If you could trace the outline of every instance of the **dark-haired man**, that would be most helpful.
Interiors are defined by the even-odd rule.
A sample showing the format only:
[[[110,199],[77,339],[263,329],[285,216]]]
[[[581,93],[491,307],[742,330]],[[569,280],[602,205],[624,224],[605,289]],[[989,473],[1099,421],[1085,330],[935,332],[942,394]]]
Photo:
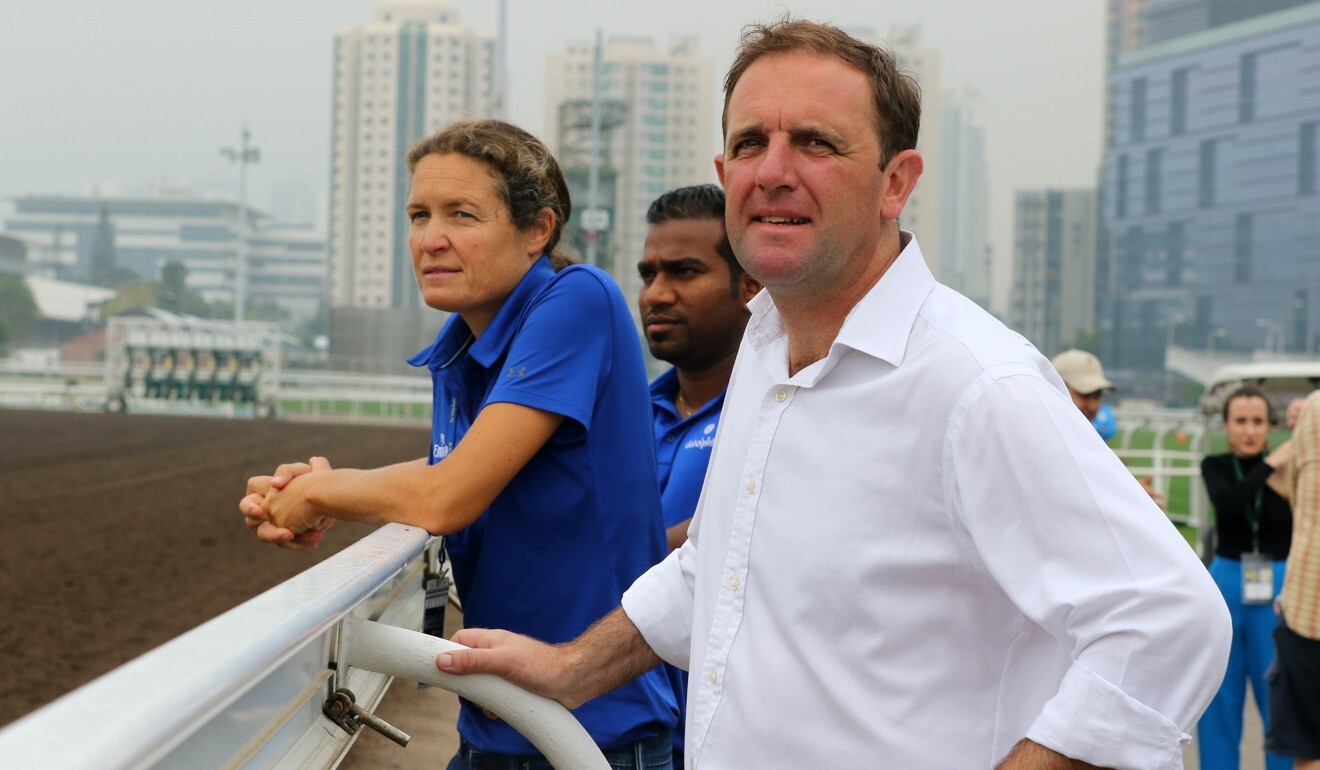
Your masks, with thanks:
[[[649,230],[638,269],[642,284],[638,300],[642,326],[652,356],[673,366],[651,384],[661,491],[669,549],[674,550],[686,540],[688,523],[696,507],[714,439],[726,388],[749,313],[746,304],[761,286],[738,265],[724,229],[725,195],[719,187],[709,184],[673,189],[654,201],[647,212]]]
[[[874,767],[935,769],[1179,768],[1187,733],[1222,679],[1231,629],[1222,598],[1189,547],[1077,410],[1046,358],[973,303],[935,282],[914,239],[897,220],[924,167],[916,148],[921,95],[890,55],[824,24],[784,21],[748,27],[725,82],[724,146],[715,163],[727,195],[726,226],[738,261],[767,288],[749,303],[751,315],[731,377],[717,443],[688,542],[633,583],[617,609],[568,645],[550,646],[501,631],[469,629],[454,639],[475,648],[441,655],[436,663],[448,673],[495,672],[572,705],[664,660],[691,671],[686,732],[688,768]]]
[[[717,185],[708,184],[671,189],[653,202],[646,216],[650,226],[638,270],[643,284],[637,299],[644,332],[652,356],[673,365],[650,385],[657,446],[658,476],[669,551],[686,542],[689,523],[697,505],[713,446],[725,392],[749,313],[746,303],[761,287],[737,263],[724,229],[725,194]],[[680,709],[684,708],[687,685],[686,671],[670,668]],[[679,726],[674,732],[674,766],[683,768],[684,736],[681,713]]]

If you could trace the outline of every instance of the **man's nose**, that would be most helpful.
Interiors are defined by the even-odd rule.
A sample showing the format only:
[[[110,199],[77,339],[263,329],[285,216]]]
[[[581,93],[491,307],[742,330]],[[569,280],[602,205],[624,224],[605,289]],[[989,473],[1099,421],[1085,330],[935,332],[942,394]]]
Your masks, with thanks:
[[[794,188],[797,183],[795,168],[796,155],[790,142],[785,138],[771,139],[760,157],[757,172],[757,185],[765,189],[778,188]]]
[[[642,301],[645,305],[653,307],[672,304],[676,297],[672,284],[661,275],[657,275],[649,284],[645,284],[642,289]]]

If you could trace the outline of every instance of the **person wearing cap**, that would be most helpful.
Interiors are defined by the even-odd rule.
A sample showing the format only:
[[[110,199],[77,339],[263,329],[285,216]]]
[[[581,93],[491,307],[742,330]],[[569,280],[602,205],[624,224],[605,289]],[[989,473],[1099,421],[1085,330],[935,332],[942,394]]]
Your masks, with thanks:
[[[1070,349],[1056,355],[1051,362],[1065,384],[1073,402],[1106,441],[1114,433],[1115,423],[1111,412],[1107,420],[1101,421],[1103,391],[1115,389],[1113,383],[1105,377],[1100,360],[1092,353],[1077,349]],[[1162,510],[1165,506],[1165,496],[1152,487],[1153,477],[1146,476],[1137,478],[1144,489]]]
[[[1089,421],[1094,421],[1099,413],[1104,392],[1115,388],[1112,382],[1106,378],[1100,361],[1094,354],[1078,349],[1071,349],[1058,354],[1052,359],[1052,363],[1067,387],[1073,402]]]

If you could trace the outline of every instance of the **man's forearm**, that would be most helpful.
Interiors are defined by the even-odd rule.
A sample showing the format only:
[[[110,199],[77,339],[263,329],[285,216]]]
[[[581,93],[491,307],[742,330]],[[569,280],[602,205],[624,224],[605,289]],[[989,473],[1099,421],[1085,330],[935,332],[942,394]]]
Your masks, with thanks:
[[[1022,739],[996,768],[996,770],[1101,770],[1095,766],[1078,760],[1072,759],[1027,739]]]
[[[662,662],[620,606],[594,624],[575,640],[561,647],[561,652],[571,685],[566,704],[573,708],[593,698],[608,692],[628,682]]]

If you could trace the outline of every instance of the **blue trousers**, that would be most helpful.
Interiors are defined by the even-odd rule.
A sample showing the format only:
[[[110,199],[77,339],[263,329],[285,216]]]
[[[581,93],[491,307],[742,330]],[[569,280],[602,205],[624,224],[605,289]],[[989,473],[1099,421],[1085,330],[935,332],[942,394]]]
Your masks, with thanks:
[[[1239,770],[1246,688],[1248,679],[1264,725],[1268,725],[1268,700],[1265,674],[1274,657],[1273,634],[1277,621],[1272,604],[1244,605],[1242,601],[1242,569],[1240,561],[1216,556],[1208,569],[1229,607],[1233,629],[1232,643],[1224,681],[1197,725],[1197,744],[1201,770]],[[1292,770],[1292,759],[1266,752],[1266,770]],[[1282,589],[1286,561],[1273,561],[1274,596]]]

